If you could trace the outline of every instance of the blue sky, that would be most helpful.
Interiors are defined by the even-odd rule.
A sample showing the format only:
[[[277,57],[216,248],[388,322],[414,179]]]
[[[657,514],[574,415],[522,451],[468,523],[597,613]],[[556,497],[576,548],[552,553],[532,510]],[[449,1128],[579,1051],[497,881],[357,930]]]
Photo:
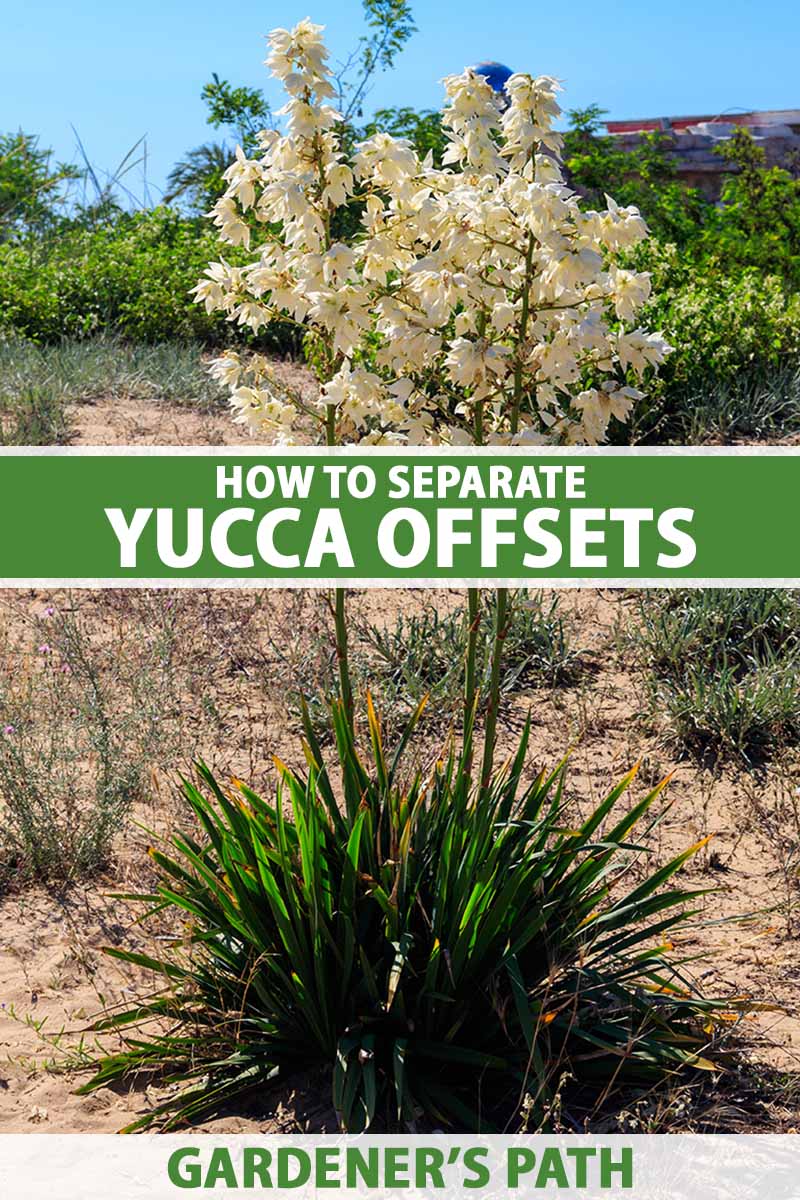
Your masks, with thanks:
[[[737,108],[800,108],[797,54],[800,41],[800,6],[792,0],[677,0],[664,4],[635,0],[559,0],[545,4],[534,0],[418,0],[412,5],[419,30],[399,59],[395,71],[377,78],[365,109],[404,103],[438,108],[441,77],[481,58],[497,59],[516,69],[553,74],[565,81],[565,108],[598,102],[615,117],[714,112]],[[94,164],[112,169],[138,137],[147,134],[149,183],[156,196],[173,162],[186,150],[211,136],[199,92],[213,71],[230,80],[263,87],[277,107],[279,94],[263,67],[265,34],[276,25],[290,25],[306,14],[326,26],[333,55],[342,59],[363,31],[361,0],[215,0],[139,0],[131,6],[108,0],[37,0],[11,6],[4,16],[4,41],[0,79],[0,129],[22,129],[37,134],[66,160],[75,155],[74,124]],[[141,170],[129,179],[132,190],[142,194]]]

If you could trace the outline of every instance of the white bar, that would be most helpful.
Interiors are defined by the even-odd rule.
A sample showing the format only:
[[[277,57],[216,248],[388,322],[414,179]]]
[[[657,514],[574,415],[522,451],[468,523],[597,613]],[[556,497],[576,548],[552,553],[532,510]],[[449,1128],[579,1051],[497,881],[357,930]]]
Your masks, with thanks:
[[[241,1135],[225,1137],[199,1133],[193,1136],[9,1135],[0,1136],[0,1196],[8,1200],[173,1200],[190,1190],[216,1196],[270,1195],[308,1200],[331,1197],[331,1189],[318,1187],[313,1157],[320,1148],[330,1152],[335,1177],[346,1183],[346,1151],[377,1152],[383,1182],[389,1149],[407,1163],[408,1187],[342,1187],[334,1194],[342,1200],[370,1197],[382,1200],[531,1200],[535,1197],[654,1200],[796,1200],[800,1195],[800,1136],[704,1135],[572,1136],[564,1137],[412,1136],[344,1138]],[[311,1181],[297,1188],[277,1187],[277,1154],[289,1150],[312,1154]],[[415,1180],[416,1150],[426,1148],[443,1151],[442,1189],[432,1187],[430,1175]],[[532,1149],[537,1157],[534,1166],[511,1187],[507,1177],[512,1156]],[[559,1188],[555,1179],[537,1185],[537,1172],[546,1165],[547,1153],[567,1170],[568,1188]],[[466,1149],[478,1150],[489,1177],[482,1187],[464,1188],[475,1161],[463,1163]],[[232,1190],[224,1181],[203,1187],[216,1154],[216,1161],[230,1162],[238,1187]],[[263,1176],[249,1190],[243,1185],[246,1153],[251,1158],[260,1151],[262,1167],[270,1173],[268,1187]],[[603,1187],[601,1172],[603,1154],[607,1163],[622,1163],[626,1155],[632,1167],[632,1187],[624,1187],[621,1173],[610,1172]],[[171,1156],[182,1149],[186,1157],[173,1169],[191,1181],[199,1171],[200,1183],[180,1186],[170,1180],[168,1169]],[[586,1148],[595,1150],[586,1160],[586,1187],[577,1186],[577,1155]],[[290,1175],[296,1177],[298,1158],[289,1156]],[[264,1167],[263,1151],[270,1151],[269,1165]]]

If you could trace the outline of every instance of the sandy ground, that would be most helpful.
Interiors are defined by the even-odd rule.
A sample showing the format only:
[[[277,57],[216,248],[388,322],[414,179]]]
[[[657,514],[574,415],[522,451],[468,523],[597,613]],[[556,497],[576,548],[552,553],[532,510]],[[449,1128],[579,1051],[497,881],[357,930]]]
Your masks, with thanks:
[[[224,405],[204,411],[193,406],[115,397],[101,397],[90,403],[73,404],[66,408],[66,421],[71,433],[69,445],[229,445],[252,444],[253,439],[246,427],[235,423]],[[301,393],[310,394],[316,390],[311,372],[301,364],[286,361],[273,364],[276,376]]]
[[[90,404],[71,405],[67,410],[69,425],[74,430],[69,445],[147,445],[166,446],[189,445],[234,445],[251,443],[252,439],[246,429],[233,423],[225,411],[206,413],[167,404],[144,404],[140,401],[109,399]]]
[[[800,1129],[800,1023],[796,1001],[798,974],[796,847],[800,841],[797,801],[800,767],[795,756],[784,756],[760,776],[730,769],[713,774],[681,760],[644,718],[643,681],[625,653],[619,633],[633,602],[621,593],[590,591],[561,594],[585,667],[574,686],[519,695],[507,706],[502,737],[507,748],[528,707],[534,712],[532,764],[553,764],[571,748],[570,791],[577,809],[595,802],[635,761],[642,760],[632,797],[675,769],[663,818],[651,842],[656,861],[710,834],[714,837],[686,872],[685,883],[719,889],[706,901],[707,926],[687,929],[677,950],[698,956],[693,971],[708,994],[748,995],[775,1003],[777,1010],[745,1024],[755,1084],[748,1084],[746,1127],[777,1131]],[[101,953],[101,946],[142,944],[130,907],[109,895],[146,882],[146,835],[132,826],[119,844],[112,874],[58,894],[30,888],[0,898],[0,1132],[114,1132],[147,1109],[153,1095],[104,1089],[85,1099],[73,1095],[95,1046],[87,1025],[104,1004],[135,995],[143,979]],[[187,661],[204,658],[215,687],[213,721],[198,711],[190,713],[191,753],[201,752],[213,767],[269,787],[271,753],[298,762],[299,731],[286,717],[285,696],[275,665],[275,641],[328,622],[320,594],[186,593],[178,598]],[[81,407],[75,414],[76,443],[220,444],[240,441],[226,414],[202,416],[184,408],[107,403]],[[250,1109],[202,1123],[204,1131],[320,1129],[332,1127],[326,1081],[304,1078],[257,1099]],[[358,593],[352,599],[356,610],[378,622],[391,622],[399,611],[429,602],[449,606],[462,602],[458,591]],[[179,817],[173,762],[164,762],[155,774],[142,818],[168,829]],[[16,610],[40,607],[49,598],[36,593],[0,597],[0,632],[13,633]],[[111,627],[106,607],[118,603],[108,594],[80,594],[99,631]],[[117,608],[112,619],[125,628],[126,610]],[[779,1071],[785,1084],[775,1090],[774,1073]]]

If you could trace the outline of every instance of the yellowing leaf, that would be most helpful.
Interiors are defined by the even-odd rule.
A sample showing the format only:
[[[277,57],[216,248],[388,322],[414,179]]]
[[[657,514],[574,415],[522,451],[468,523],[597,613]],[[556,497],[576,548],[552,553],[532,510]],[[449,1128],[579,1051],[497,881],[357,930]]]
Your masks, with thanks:
[[[692,1061],[692,1066],[700,1070],[711,1072],[715,1073],[721,1071],[721,1067],[718,1065],[703,1057],[698,1057]]]

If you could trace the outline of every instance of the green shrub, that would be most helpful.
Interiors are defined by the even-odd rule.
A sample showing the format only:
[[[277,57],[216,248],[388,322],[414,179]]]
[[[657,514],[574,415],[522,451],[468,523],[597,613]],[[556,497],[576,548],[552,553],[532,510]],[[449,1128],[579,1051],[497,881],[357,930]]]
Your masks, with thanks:
[[[788,358],[800,356],[800,297],[781,281],[780,277],[755,268],[729,269],[709,261],[695,261],[689,253],[679,252],[675,246],[651,241],[635,251],[636,267],[651,272],[654,296],[643,311],[643,320],[649,328],[660,328],[676,350],[660,373],[667,384],[694,379],[707,383],[709,379],[730,378],[747,366],[774,367]]]
[[[673,139],[660,133],[643,136],[634,147],[623,148],[618,139],[600,134],[604,110],[593,105],[570,113],[570,127],[565,135],[565,158],[572,182],[586,198],[586,205],[596,207],[608,191],[622,204],[637,204],[655,236],[631,253],[633,265],[652,274],[653,298],[640,314],[643,325],[663,332],[675,350],[633,414],[629,428],[612,434],[621,441],[631,433],[636,441],[681,443],[795,432],[800,424],[800,294],[800,183],[787,169],[767,168],[764,152],[742,128],[716,150],[730,165],[718,206],[678,181]]]
[[[84,337],[104,331],[120,333],[133,340],[158,341],[198,339],[209,344],[226,343],[236,332],[219,314],[209,315],[189,294],[210,262],[221,257],[236,263],[237,249],[220,245],[209,222],[186,218],[165,207],[116,217],[113,222],[94,228],[76,228],[37,243],[0,245],[0,324],[38,342],[54,341],[66,337]],[[295,335],[278,326],[259,342],[266,350],[293,351],[300,346]]]
[[[749,269],[738,277],[718,276],[705,280],[701,277],[679,291],[661,294],[649,311],[649,319],[655,319],[677,350],[669,361],[668,381],[709,380],[732,377],[744,367],[774,367],[787,358],[800,354],[800,297],[787,292],[777,276],[765,276],[757,270]]]
[[[777,273],[795,289],[800,288],[800,179],[797,174],[778,166],[767,167],[766,152],[746,128],[735,129],[731,139],[720,143],[716,152],[736,169],[726,178],[722,191],[721,204],[710,209],[702,243],[705,253],[730,267],[738,265],[757,268],[763,273]]]
[[[641,313],[644,325],[661,331],[674,349],[656,378],[651,379],[645,389],[647,395],[632,414],[630,431],[635,441],[685,443],[707,441],[711,438],[789,433],[798,427],[798,380],[800,376],[800,296],[777,276],[754,268],[734,269],[687,249],[652,241],[638,248],[631,257],[632,265],[651,274],[654,294]]]
[[[185,932],[163,944],[163,957],[115,949],[108,953],[152,972],[156,992],[129,1009],[109,1012],[96,1028],[120,1031],[125,1049],[102,1060],[84,1092],[141,1074],[162,1075],[173,1086],[169,1097],[130,1127],[173,1127],[299,1067],[323,1064],[333,1070],[333,1104],[345,1130],[406,1127],[419,1120],[489,1131],[524,1108],[542,1124],[565,1076],[609,1094],[631,1083],[650,1087],[686,1068],[708,1068],[709,1022],[722,1003],[700,999],[667,953],[668,936],[699,893],[686,893],[668,884],[696,847],[633,882],[631,832],[658,798],[660,786],[616,818],[612,815],[634,773],[625,777],[577,829],[567,827],[562,767],[525,785],[521,781],[529,730],[524,730],[515,761],[486,788],[472,789],[463,760],[453,750],[426,776],[402,780],[403,749],[417,720],[415,714],[393,759],[387,760],[373,709],[369,714],[372,760],[369,772],[357,755],[340,706],[332,712],[343,785],[340,804],[310,726],[307,778],[281,767],[275,800],[264,800],[240,783],[228,794],[201,765],[199,789],[187,781],[183,790],[202,834],[182,833],[152,855],[160,876],[149,910]]]
[[[794,592],[768,589],[679,589],[643,593],[639,600],[638,622],[632,634],[642,667],[649,675],[652,706],[666,715],[676,738],[695,754],[715,760],[728,753],[752,764],[782,742],[795,741],[800,735],[800,690],[797,683],[800,666],[800,603]]]

